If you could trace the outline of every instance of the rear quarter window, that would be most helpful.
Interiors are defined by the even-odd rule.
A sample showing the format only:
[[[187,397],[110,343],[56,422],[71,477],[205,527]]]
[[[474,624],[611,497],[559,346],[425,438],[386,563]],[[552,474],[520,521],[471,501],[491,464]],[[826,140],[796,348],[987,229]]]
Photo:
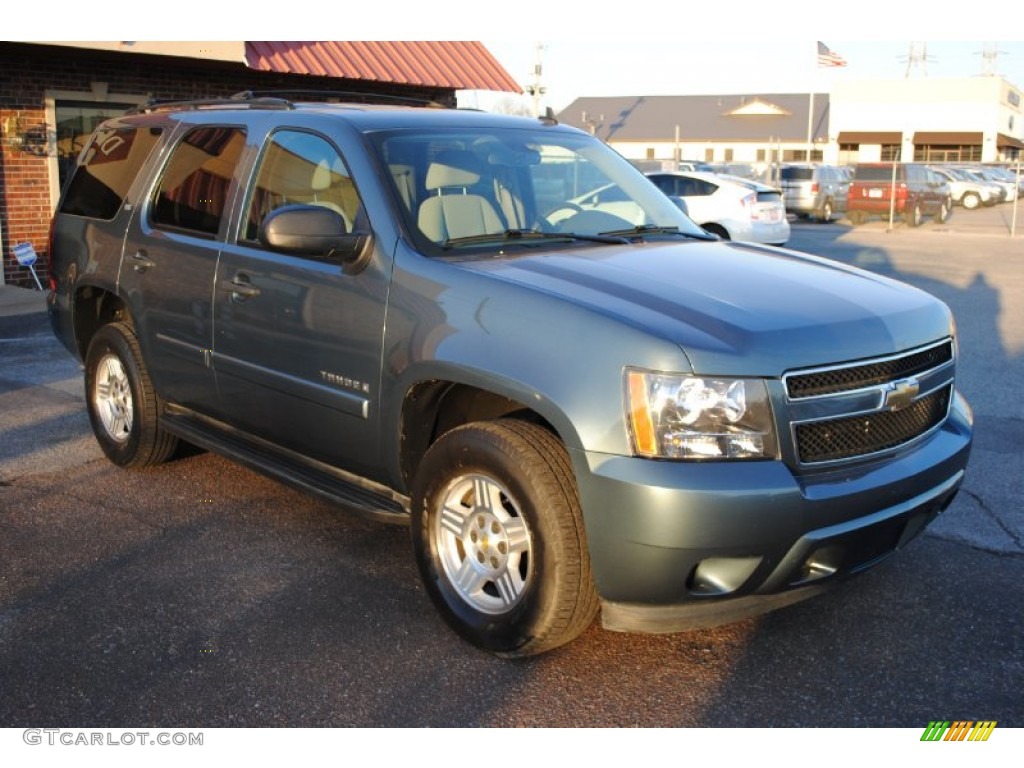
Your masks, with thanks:
[[[211,236],[218,232],[227,206],[228,191],[245,144],[245,131],[238,127],[207,126],[191,130],[174,149],[166,165],[154,198],[151,222],[154,226],[190,231]]]
[[[781,179],[789,181],[810,181],[813,177],[813,169],[807,168],[781,168]]]
[[[61,213],[106,220],[113,219],[122,206],[132,183],[159,140],[161,128],[133,128],[99,129],[93,136],[66,188],[59,209]]]
[[[891,182],[893,177],[893,167],[891,166],[860,166],[856,168],[854,178],[855,181]],[[897,169],[897,180],[902,176]]]

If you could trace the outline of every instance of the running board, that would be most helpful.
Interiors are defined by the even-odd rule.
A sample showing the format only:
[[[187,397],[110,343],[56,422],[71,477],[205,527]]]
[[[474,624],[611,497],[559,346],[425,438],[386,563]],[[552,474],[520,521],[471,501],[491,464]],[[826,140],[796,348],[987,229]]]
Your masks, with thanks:
[[[167,405],[160,424],[170,433],[191,444],[239,462],[249,468],[304,491],[345,506],[360,515],[383,523],[409,525],[409,498],[384,486],[285,449],[179,406]]]

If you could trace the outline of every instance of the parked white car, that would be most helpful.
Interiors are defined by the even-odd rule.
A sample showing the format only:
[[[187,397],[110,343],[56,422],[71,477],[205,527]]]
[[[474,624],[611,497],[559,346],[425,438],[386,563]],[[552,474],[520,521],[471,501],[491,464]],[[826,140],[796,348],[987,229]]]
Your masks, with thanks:
[[[985,167],[985,177],[1002,186],[1007,190],[1008,200],[1016,200],[1024,191],[1024,175],[1018,177],[1017,173],[1006,168],[998,167]]]
[[[646,175],[668,196],[682,201],[690,218],[704,229],[725,239],[777,245],[784,245],[790,237],[790,228],[780,190],[752,180],[704,172],[651,172]]]
[[[964,169],[970,174],[979,179],[993,184],[1002,190],[1002,201],[1015,201],[1017,194],[1017,187],[1015,183],[996,174],[991,169],[982,167],[970,167]]]
[[[948,183],[953,201],[966,209],[974,209],[982,205],[993,205],[1001,201],[1003,196],[997,185],[973,177],[961,169],[930,166],[931,170],[944,178]]]

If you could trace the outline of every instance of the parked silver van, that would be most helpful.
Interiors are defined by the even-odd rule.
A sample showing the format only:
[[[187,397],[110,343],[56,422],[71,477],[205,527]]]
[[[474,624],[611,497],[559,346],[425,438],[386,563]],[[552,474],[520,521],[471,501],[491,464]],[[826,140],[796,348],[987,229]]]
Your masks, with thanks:
[[[835,214],[845,211],[850,179],[840,168],[834,166],[813,164],[790,164],[780,167],[780,185],[783,191],[786,210],[795,214],[800,218],[812,217],[827,224]]]

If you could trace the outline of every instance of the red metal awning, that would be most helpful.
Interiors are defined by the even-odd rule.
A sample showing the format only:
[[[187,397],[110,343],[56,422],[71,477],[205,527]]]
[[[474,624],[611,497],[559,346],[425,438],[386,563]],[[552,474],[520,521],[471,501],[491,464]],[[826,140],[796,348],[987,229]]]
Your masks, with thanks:
[[[252,69],[271,72],[301,74],[431,87],[502,91],[521,93],[523,89],[500,65],[482,43],[474,41],[325,41],[303,42],[245,41],[246,64]]]
[[[1018,139],[999,133],[996,140],[997,146],[999,148],[1011,148],[1024,149],[1024,142]]]
[[[902,140],[902,134],[898,131],[882,131],[878,132],[856,131],[839,132],[837,140],[840,144],[899,144]]]
[[[983,132],[929,132],[919,131],[914,133],[913,142],[916,145],[978,145],[982,144],[983,138]]]

